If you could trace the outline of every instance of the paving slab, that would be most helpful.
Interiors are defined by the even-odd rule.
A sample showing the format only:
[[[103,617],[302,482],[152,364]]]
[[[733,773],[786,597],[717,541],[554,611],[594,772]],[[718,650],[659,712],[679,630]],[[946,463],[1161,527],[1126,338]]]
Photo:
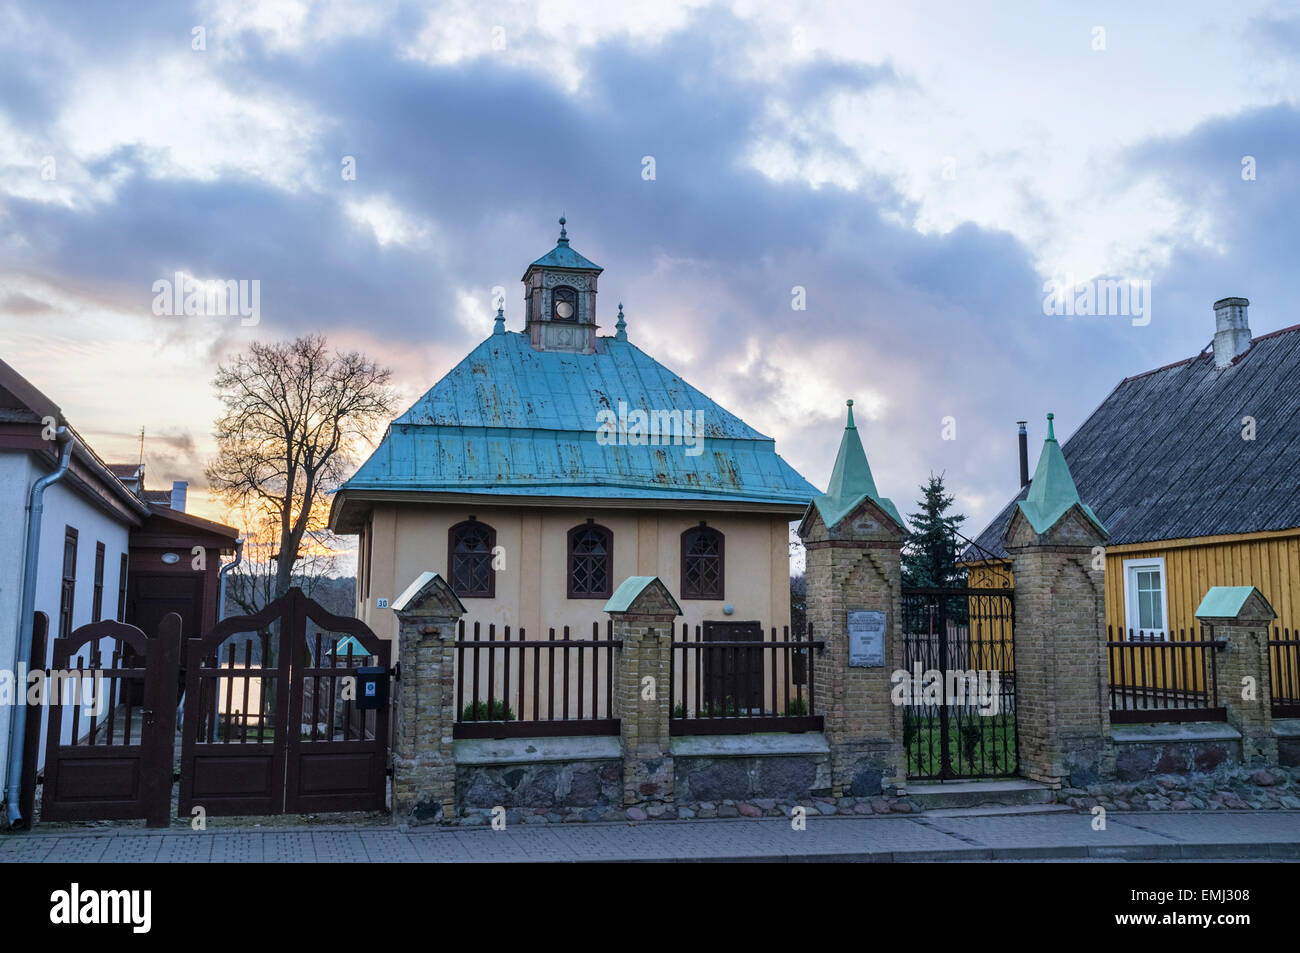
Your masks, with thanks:
[[[805,830],[794,830],[786,818],[557,825],[514,825],[500,832],[487,828],[383,828],[341,825],[311,830],[227,828],[204,831],[148,831],[135,829],[33,832],[0,837],[0,863],[258,863],[491,862],[832,861],[913,862],[917,861],[1148,860],[1300,860],[1300,811],[1108,814],[1106,830],[1093,830],[1091,814],[1067,813],[873,817],[848,816],[810,817]]]

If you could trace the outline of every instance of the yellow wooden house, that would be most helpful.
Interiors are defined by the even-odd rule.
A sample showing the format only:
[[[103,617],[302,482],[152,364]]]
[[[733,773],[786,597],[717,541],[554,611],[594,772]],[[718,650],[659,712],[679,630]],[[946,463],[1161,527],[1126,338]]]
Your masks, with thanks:
[[[1256,586],[1278,614],[1274,638],[1294,639],[1300,620],[1300,361],[1300,324],[1251,338],[1245,298],[1226,298],[1215,303],[1216,328],[1212,344],[1193,357],[1123,380],[1061,447],[1082,500],[1090,505],[1111,535],[1103,554],[1109,640],[1183,640],[1199,636],[1195,611],[1211,586]],[[1001,539],[1013,509],[1030,491],[1022,425],[1022,489],[965,551],[971,586],[997,585],[1011,573]],[[1274,646],[1273,695],[1294,702],[1300,695],[1300,653],[1296,646]],[[1112,681],[1152,683],[1152,677],[1112,671]],[[1182,676],[1169,675],[1168,683],[1183,684]]]

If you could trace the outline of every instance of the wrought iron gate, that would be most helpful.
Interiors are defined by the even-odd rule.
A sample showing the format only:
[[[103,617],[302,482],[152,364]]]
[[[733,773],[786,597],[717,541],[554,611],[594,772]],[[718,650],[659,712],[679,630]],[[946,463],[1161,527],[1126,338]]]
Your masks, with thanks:
[[[1013,636],[1013,589],[1005,588],[906,588],[902,589],[903,654],[908,694],[903,709],[908,778],[923,780],[1012,776],[1018,769]]]
[[[188,643],[179,815],[187,818],[196,806],[213,816],[379,810],[386,808],[390,705],[362,709],[356,702],[359,669],[372,665],[389,673],[391,645],[357,619],[332,615],[295,587],[255,615],[227,618],[204,637]]]

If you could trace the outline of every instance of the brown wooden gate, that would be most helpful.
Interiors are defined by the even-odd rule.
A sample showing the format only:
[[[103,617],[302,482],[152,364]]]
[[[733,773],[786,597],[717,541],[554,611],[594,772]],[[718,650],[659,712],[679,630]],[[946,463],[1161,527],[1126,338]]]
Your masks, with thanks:
[[[389,673],[391,645],[357,619],[332,615],[295,586],[255,615],[226,618],[205,637],[188,642],[179,815],[188,818],[198,806],[210,815],[248,815],[385,809],[389,743],[389,704],[360,711],[353,700],[358,669],[371,664]]]
[[[145,819],[150,827],[166,827],[170,817],[181,618],[173,612],[163,618],[153,639],[134,626],[107,620],[82,626],[65,638],[55,639],[46,690],[50,702],[41,821]]]

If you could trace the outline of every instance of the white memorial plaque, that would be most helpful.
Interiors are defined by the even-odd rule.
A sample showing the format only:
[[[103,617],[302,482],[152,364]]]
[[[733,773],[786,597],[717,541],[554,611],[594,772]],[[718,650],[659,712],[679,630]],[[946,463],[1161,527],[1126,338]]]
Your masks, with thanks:
[[[884,648],[886,624],[886,615],[885,611],[867,610],[850,610],[847,614],[847,624],[849,644],[849,666],[854,667],[883,667],[885,663],[884,656]]]

